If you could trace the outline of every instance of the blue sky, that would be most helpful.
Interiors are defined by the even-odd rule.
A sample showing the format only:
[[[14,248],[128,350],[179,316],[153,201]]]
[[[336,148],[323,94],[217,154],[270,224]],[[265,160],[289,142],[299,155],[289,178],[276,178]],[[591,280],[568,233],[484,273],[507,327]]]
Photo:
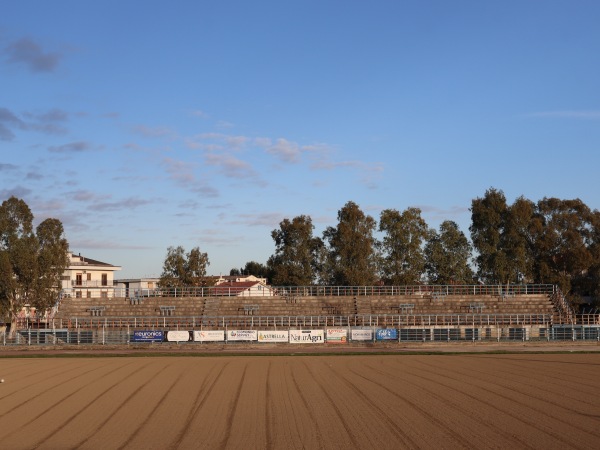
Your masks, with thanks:
[[[0,19],[0,201],[15,195],[27,201],[38,222],[50,216],[62,220],[72,251],[123,267],[117,278],[159,275],[168,246],[199,247],[210,256],[209,274],[227,273],[251,260],[264,263],[275,250],[270,234],[282,219],[304,214],[312,216],[316,235],[337,223],[337,211],[350,199],[377,220],[382,209],[420,207],[428,224],[436,229],[442,220],[455,220],[468,236],[470,202],[491,187],[503,190],[509,203],[522,195],[536,202],[544,197],[579,198],[594,210],[600,207],[599,169],[600,165],[600,2],[594,1],[195,1],[23,1],[3,3]]]

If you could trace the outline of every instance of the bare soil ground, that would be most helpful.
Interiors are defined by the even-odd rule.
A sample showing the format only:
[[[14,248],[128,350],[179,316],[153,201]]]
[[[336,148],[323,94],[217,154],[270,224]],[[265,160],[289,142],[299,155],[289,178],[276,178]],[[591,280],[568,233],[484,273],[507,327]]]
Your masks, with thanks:
[[[241,356],[179,356],[44,358],[0,358],[0,418],[0,447],[7,449],[99,449],[180,449],[203,448],[215,449],[360,448],[572,448],[597,449],[600,438],[600,353],[566,353],[470,354],[411,355]]]

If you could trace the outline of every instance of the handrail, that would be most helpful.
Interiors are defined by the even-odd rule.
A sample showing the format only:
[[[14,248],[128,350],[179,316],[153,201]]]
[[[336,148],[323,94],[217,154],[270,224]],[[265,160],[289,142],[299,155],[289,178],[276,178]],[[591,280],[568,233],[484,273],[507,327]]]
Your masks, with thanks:
[[[126,328],[130,327],[137,328],[151,327],[160,328],[177,328],[184,327],[197,329],[202,328],[213,328],[222,329],[234,327],[254,328],[263,327],[285,327],[364,326],[432,327],[441,326],[510,326],[541,325],[548,326],[552,325],[552,316],[548,314],[357,314],[353,315],[319,315],[279,316],[241,315],[233,316],[191,316],[187,317],[167,316],[124,317],[117,316],[89,317],[75,317],[68,319],[55,319],[46,325],[50,328]]]
[[[520,295],[528,295],[541,294],[550,296],[556,292],[556,286],[549,284],[476,285],[427,285],[386,286],[327,286],[321,285],[299,286],[268,286],[259,293],[244,287],[227,286],[160,288],[151,289],[111,288],[106,292],[88,291],[92,297],[108,296],[117,298],[162,297],[212,297],[216,298],[236,296],[243,297],[282,297],[286,298],[295,297],[349,297],[372,296],[415,296],[428,297],[452,295],[475,296],[483,295],[505,297]],[[62,290],[61,296],[76,297],[77,289],[72,288]]]

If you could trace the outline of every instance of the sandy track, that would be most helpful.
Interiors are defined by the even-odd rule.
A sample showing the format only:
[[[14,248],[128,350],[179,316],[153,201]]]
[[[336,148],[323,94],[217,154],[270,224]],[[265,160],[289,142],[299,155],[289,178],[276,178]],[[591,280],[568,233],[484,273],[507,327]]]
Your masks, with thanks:
[[[133,448],[209,448],[213,449],[240,448],[278,449],[283,448],[597,448],[600,436],[600,354],[573,354],[518,354],[323,356],[140,357],[55,359],[0,359],[0,377],[7,381],[0,385],[0,444],[6,449]]]

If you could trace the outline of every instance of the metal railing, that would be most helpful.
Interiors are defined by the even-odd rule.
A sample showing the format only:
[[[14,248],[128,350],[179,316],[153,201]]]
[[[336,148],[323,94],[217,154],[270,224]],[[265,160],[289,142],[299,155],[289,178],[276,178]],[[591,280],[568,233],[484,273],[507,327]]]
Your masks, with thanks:
[[[442,345],[444,341],[448,342],[457,341],[505,342],[526,341],[593,341],[600,342],[600,326],[547,325],[535,327],[519,324],[508,324],[494,328],[467,324],[463,326],[427,327],[384,327],[376,325],[357,327],[361,331],[370,330],[372,338],[368,340],[360,339],[353,341],[352,325],[347,326],[347,343],[351,342],[361,344],[379,342],[389,344],[395,342],[429,342],[436,341]],[[20,330],[10,336],[0,330],[0,345],[32,346],[99,345],[131,345],[138,346],[146,344],[135,341],[135,328],[112,329],[104,326],[94,328],[54,329],[32,329]],[[180,328],[177,332],[180,337],[182,331],[187,331],[190,338],[173,342],[166,338],[170,330],[152,331],[152,333],[159,333],[165,338],[158,340],[152,340],[152,344],[206,345],[206,342],[194,341],[192,330],[188,328]],[[226,330],[221,340],[210,343],[207,345],[225,345],[230,344],[245,345],[250,342],[230,341]],[[279,325],[278,330],[308,329],[305,324]],[[376,338],[376,330],[392,331],[391,338],[384,341]],[[322,324],[312,324],[311,329],[327,331],[327,327],[335,327],[337,332],[341,325]],[[147,323],[136,330],[158,330],[153,325]],[[285,347],[290,342],[284,342],[277,345]],[[230,327],[229,330],[240,330],[241,328]],[[254,344],[263,345],[255,341]],[[333,345],[340,346],[339,342]]]
[[[250,291],[246,288],[226,286],[195,287],[159,288],[152,289],[110,288],[103,294],[112,297],[126,298],[149,297],[211,297],[254,296],[269,297],[273,296],[286,297],[349,297],[372,296],[429,296],[433,297],[451,295],[474,296],[491,296],[508,297],[520,295],[531,295],[538,294],[551,295],[555,293],[556,287],[550,284],[526,284],[522,285],[418,285],[396,286],[270,286],[259,293]],[[61,296],[76,297],[77,289],[63,289]],[[100,297],[100,292],[89,291],[93,297]]]
[[[187,317],[165,316],[141,317],[76,317],[69,319],[55,319],[45,322],[19,324],[18,328],[46,328],[50,329],[107,328],[114,329],[133,328],[196,329],[202,328],[221,329],[240,327],[244,329],[275,329],[279,327],[297,327],[310,328],[328,326],[363,326],[436,327],[443,326],[508,326],[541,325],[548,326],[552,324],[552,315],[548,314],[391,314],[358,314],[356,315],[325,315],[273,316],[248,315],[238,316],[195,316]]]

